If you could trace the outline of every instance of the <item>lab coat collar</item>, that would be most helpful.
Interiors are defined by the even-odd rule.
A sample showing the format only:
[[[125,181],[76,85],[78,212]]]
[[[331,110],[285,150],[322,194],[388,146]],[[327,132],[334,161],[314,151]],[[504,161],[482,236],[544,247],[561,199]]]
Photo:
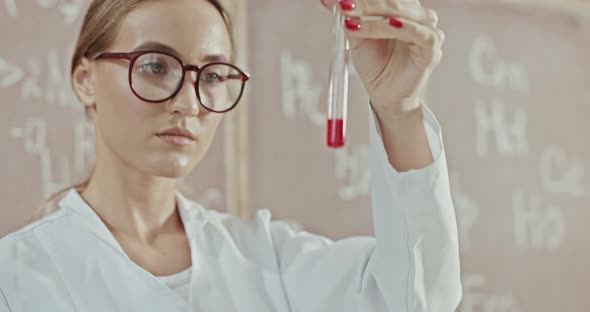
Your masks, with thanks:
[[[122,254],[126,255],[122,248],[107,227],[96,213],[81,196],[78,191],[72,188],[66,194],[60,201],[59,204],[62,208],[67,209],[76,215],[81,217],[86,226],[99,237],[105,241]],[[207,223],[209,219],[205,209],[198,204],[186,198],[181,194],[177,192],[175,195],[176,202],[176,206],[179,211],[181,219],[185,227],[188,238],[194,238],[203,227]]]
[[[185,227],[185,230],[189,238],[193,238],[197,236],[202,229],[205,224],[209,222],[209,214],[206,209],[199,204],[184,197],[181,193],[177,192],[176,195],[176,206],[179,211],[181,219]]]
[[[64,282],[68,287],[68,291],[79,311],[134,311],[157,312],[163,311],[176,312],[188,312],[192,310],[190,304],[185,301],[174,291],[157,278],[130,260],[101,219],[82,198],[77,191],[71,189],[59,203],[65,215],[57,226],[40,227],[39,234],[53,261],[57,266]],[[177,199],[177,205],[191,230],[200,228],[198,225],[205,220],[204,216],[198,211],[199,207],[184,199]]]

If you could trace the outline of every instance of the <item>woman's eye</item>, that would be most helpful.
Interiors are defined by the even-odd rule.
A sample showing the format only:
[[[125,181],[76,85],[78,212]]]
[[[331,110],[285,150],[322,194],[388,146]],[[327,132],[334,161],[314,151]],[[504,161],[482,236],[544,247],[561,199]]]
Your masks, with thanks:
[[[165,67],[164,64],[155,62],[150,62],[152,63],[147,63],[141,64],[140,69],[141,72],[146,72],[154,74],[161,74],[165,71]]]
[[[223,80],[221,75],[218,74],[214,72],[208,72],[210,73],[205,73],[204,78],[205,81],[209,83],[213,83],[218,82]]]

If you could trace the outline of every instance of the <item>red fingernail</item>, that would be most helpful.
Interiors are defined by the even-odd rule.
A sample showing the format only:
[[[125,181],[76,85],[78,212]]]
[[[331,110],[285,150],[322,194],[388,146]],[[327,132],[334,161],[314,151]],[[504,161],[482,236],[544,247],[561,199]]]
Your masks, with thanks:
[[[347,11],[354,10],[356,7],[356,2],[353,0],[339,0],[340,5],[342,9],[342,10]]]
[[[403,27],[403,23],[397,19],[393,18],[391,18],[389,22],[390,25],[396,28],[401,28]]]
[[[352,31],[357,31],[361,29],[361,22],[360,18],[353,18],[349,17],[345,19],[345,24],[346,28]]]

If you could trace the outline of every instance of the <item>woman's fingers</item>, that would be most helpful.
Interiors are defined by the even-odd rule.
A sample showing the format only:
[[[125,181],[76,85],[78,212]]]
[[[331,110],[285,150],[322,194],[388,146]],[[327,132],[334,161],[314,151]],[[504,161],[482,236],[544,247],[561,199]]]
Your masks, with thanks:
[[[351,17],[346,19],[346,25],[348,36],[352,37],[370,39],[395,39],[427,48],[435,46],[440,46],[444,40],[445,36],[443,31],[439,29],[430,27],[404,18],[389,18],[377,20],[363,21],[359,18],[355,17]]]
[[[427,8],[425,9],[424,9],[427,17],[427,21],[426,25],[428,25],[433,28],[436,28],[438,25],[439,17],[438,19],[438,14],[432,9]]]
[[[433,25],[435,26],[438,22],[438,18],[433,10],[422,8],[418,2],[403,2],[396,0],[321,0],[325,7],[331,9],[337,5],[344,15],[352,17],[370,16],[385,17],[395,16],[412,20],[425,24]]]

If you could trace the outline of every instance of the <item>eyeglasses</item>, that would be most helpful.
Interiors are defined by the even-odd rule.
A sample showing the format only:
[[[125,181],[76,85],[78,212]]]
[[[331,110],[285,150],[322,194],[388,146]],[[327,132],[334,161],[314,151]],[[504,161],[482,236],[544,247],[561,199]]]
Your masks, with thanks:
[[[159,103],[164,102],[176,96],[184,84],[185,76],[187,71],[193,71],[197,74],[194,86],[197,97],[201,105],[208,110],[217,113],[224,113],[233,109],[238,103],[244,91],[246,82],[250,76],[234,65],[222,62],[213,62],[200,67],[190,64],[185,64],[175,55],[159,51],[138,51],[129,53],[101,53],[94,59],[125,59],[130,61],[128,77],[131,90],[141,100],[152,103]]]

